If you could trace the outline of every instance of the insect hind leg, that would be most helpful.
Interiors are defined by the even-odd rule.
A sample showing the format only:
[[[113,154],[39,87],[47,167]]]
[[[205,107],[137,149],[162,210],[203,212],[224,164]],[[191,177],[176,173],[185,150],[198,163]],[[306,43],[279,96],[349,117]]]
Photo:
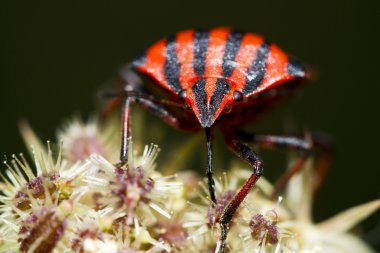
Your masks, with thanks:
[[[231,201],[224,209],[223,213],[220,219],[221,233],[220,239],[218,245],[218,253],[224,253],[225,247],[225,243],[227,235],[228,229],[228,225],[231,221],[241,203],[245,198],[251,189],[262,175],[264,166],[262,159],[249,147],[243,143],[239,140],[231,129],[222,128],[222,130],[225,141],[230,149],[241,158],[250,164],[253,169],[253,171],[251,175]]]
[[[316,160],[315,172],[314,191],[318,191],[330,166],[332,157],[332,141],[329,135],[313,132],[307,132],[304,137],[288,135],[279,135],[257,134],[248,133],[241,130],[234,130],[237,136],[240,140],[263,148],[279,150],[296,151],[300,152],[301,155],[297,162],[279,178],[275,184],[273,195],[275,199],[288,183],[292,177],[301,171],[309,157],[316,154],[316,151],[320,150],[320,153]]]

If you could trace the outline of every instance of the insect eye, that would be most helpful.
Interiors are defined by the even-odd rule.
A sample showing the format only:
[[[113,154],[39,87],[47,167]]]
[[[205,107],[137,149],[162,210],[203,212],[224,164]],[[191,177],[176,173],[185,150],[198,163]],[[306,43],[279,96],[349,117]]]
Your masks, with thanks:
[[[184,102],[186,98],[187,94],[187,93],[185,89],[184,89],[180,91],[178,95],[180,100],[180,101]]]
[[[185,104],[184,107],[184,109],[188,111],[192,111],[192,109],[190,105],[189,104]]]
[[[242,92],[238,91],[234,91],[233,96],[234,101],[237,102],[242,100],[243,99],[243,95]]]
[[[225,109],[224,107],[224,112],[226,113],[230,113],[232,109],[233,108],[229,105],[226,105]]]

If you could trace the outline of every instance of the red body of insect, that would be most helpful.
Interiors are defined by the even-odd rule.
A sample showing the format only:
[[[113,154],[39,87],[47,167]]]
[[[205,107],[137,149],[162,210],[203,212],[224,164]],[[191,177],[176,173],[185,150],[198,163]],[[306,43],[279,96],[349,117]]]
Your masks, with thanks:
[[[131,68],[152,78],[155,90],[159,90],[169,103],[162,103],[161,99],[153,96],[154,93],[128,70],[125,76],[125,90],[123,116],[123,133],[121,153],[121,166],[126,163],[128,143],[130,132],[129,116],[131,103],[136,103],[154,114],[170,125],[179,129],[195,131],[205,129],[207,141],[208,161],[207,172],[209,192],[212,202],[217,203],[218,199],[215,195],[212,165],[212,130],[216,125],[221,128],[225,141],[231,150],[251,165],[253,169],[251,176],[240,190],[225,207],[218,221],[221,227],[221,233],[219,245],[219,252],[224,252],[228,226],[237,209],[250,190],[263,173],[263,162],[260,158],[246,143],[251,143],[268,147],[288,147],[304,151],[309,151],[311,147],[310,143],[300,138],[292,136],[284,136],[249,134],[239,129],[242,124],[251,121],[276,102],[288,97],[289,92],[300,85],[309,75],[305,68],[286,54],[274,44],[255,34],[234,32],[227,28],[216,28],[206,31],[189,30],[180,32],[173,36],[161,40],[146,50],[144,54],[132,61]],[[302,166],[302,161],[290,171],[289,175],[295,174]],[[182,105],[178,109],[166,105]],[[286,174],[284,182],[291,177]]]
[[[257,115],[253,111],[263,108],[263,98],[258,99],[259,94],[282,88],[289,90],[294,87],[298,80],[302,79],[308,75],[302,66],[292,59],[274,44],[267,42],[263,37],[250,33],[238,33],[226,28],[219,28],[208,31],[201,31],[189,30],[180,32],[173,36],[161,40],[149,48],[143,56],[133,61],[133,66],[139,71],[150,76],[163,88],[174,95],[173,98],[184,101],[192,110],[199,122],[194,127],[200,126],[204,128],[212,126],[219,117],[223,118],[222,112],[231,112],[232,116],[227,117],[228,121],[224,124],[233,125],[248,121]],[[279,94],[272,93],[269,97],[280,98]],[[266,96],[264,103],[268,104],[268,100],[273,101]],[[246,108],[246,114],[242,115],[243,108]]]

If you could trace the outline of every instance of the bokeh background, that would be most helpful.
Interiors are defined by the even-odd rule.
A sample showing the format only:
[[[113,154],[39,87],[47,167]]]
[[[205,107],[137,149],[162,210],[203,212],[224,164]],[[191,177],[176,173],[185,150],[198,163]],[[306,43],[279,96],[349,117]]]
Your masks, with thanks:
[[[63,122],[74,114],[80,115],[85,119],[100,106],[95,94],[99,89],[112,88],[112,79],[120,66],[157,40],[178,30],[189,28],[206,28],[223,25],[261,34],[280,45],[283,49],[315,67],[319,73],[317,80],[305,87],[295,99],[278,107],[254,125],[255,131],[267,133],[280,133],[290,128],[301,132],[305,129],[321,131],[331,134],[335,141],[334,162],[322,189],[316,200],[314,209],[316,222],[349,207],[380,197],[379,124],[379,96],[380,92],[379,71],[379,51],[380,5],[363,0],[315,1],[213,1],[188,0],[184,1],[23,1],[2,1],[0,5],[0,111],[0,155],[10,157],[12,153],[26,152],[16,124],[22,118],[27,119],[42,139],[55,139],[55,131]],[[157,142],[163,150],[160,159],[170,159],[175,149],[194,135],[174,131],[152,117],[146,116],[145,120],[151,128],[144,135],[147,142]],[[262,151],[266,166],[265,176],[273,179],[285,165],[285,154]],[[380,241],[380,212],[364,222],[361,228],[369,242],[379,249]],[[196,149],[181,169],[195,169],[204,170],[206,154],[204,144],[201,140]],[[218,134],[216,146],[216,171],[227,170],[234,157],[228,154]]]

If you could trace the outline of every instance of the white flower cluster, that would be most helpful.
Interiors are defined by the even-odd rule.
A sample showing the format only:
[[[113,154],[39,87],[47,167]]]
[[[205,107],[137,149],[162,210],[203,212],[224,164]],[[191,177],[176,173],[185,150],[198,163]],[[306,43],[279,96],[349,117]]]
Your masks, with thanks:
[[[205,185],[193,172],[184,172],[177,175],[165,175],[165,168],[156,171],[155,162],[159,149],[154,145],[146,146],[141,156],[136,155],[131,144],[127,164],[117,164],[118,145],[117,138],[112,137],[113,124],[103,127],[95,120],[86,123],[75,120],[58,133],[63,142],[58,152],[53,152],[50,143],[45,148],[27,124],[22,124],[22,133],[27,144],[32,145],[33,167],[20,155],[5,163],[6,170],[2,175],[0,202],[0,253],[11,252],[45,253],[56,252],[100,253],[165,252],[213,252],[217,250],[220,233],[219,222],[224,209],[249,176],[250,171],[234,168],[216,181],[217,206],[210,202]],[[312,162],[308,161],[305,169],[289,182],[286,192],[281,198],[272,199],[273,185],[261,178],[238,210],[229,226],[226,252],[296,253],[374,252],[358,237],[348,232],[351,228],[380,207],[380,200],[355,207],[319,224],[313,224],[310,210],[312,202]]]

